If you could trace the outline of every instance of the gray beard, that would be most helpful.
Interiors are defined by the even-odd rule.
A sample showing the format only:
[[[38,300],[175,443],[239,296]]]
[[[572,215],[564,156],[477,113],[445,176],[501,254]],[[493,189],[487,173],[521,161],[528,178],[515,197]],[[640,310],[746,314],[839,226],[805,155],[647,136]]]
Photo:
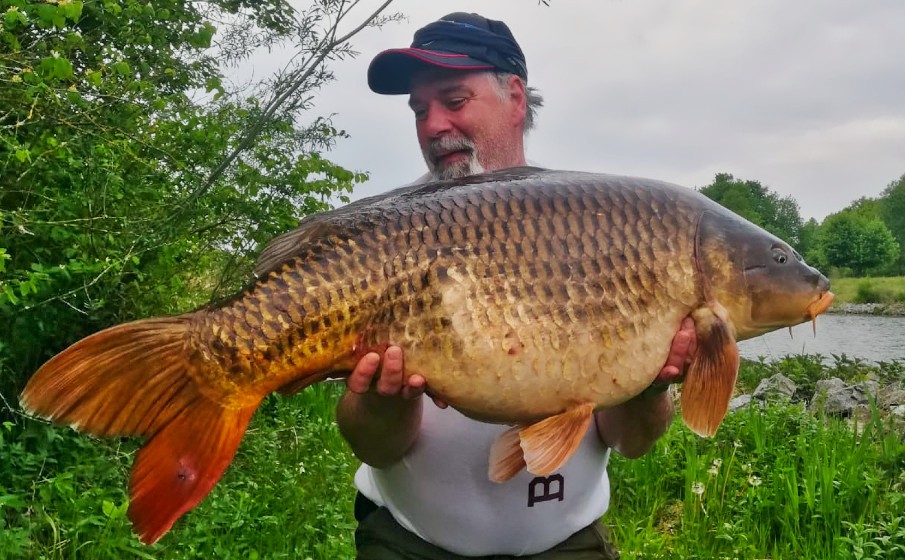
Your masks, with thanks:
[[[432,177],[436,180],[445,180],[456,179],[478,174],[483,173],[484,169],[473,153],[468,160],[463,162],[457,162],[438,170],[435,166],[429,166]]]
[[[484,169],[478,160],[473,143],[465,137],[459,137],[443,136],[431,142],[427,151],[423,155],[431,176],[436,180],[443,180],[456,179],[472,175],[483,173]],[[438,158],[438,152],[451,151],[468,149],[469,157],[465,162],[457,162],[441,168],[437,164]]]

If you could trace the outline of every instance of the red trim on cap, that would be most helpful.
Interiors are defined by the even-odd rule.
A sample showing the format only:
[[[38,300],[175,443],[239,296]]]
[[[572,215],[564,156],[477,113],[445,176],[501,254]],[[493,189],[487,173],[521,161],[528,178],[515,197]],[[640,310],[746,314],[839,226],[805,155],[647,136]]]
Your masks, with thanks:
[[[445,57],[449,57],[468,58],[468,55],[459,53],[449,53],[433,51],[413,47],[405,50],[409,52],[413,51],[427,53],[436,56]],[[400,52],[404,52],[402,49]]]
[[[494,69],[493,65],[486,64],[482,65],[468,65],[446,64],[422,55],[417,52],[410,52],[415,49],[411,49],[407,51],[400,51],[412,57],[427,63],[440,67],[462,69],[462,68],[471,69]],[[458,58],[462,57],[467,58],[471,58],[466,55],[450,55]],[[434,55],[439,55],[431,51],[420,51]]]
[[[378,58],[385,54],[400,54],[413,55],[416,53],[426,53],[434,56],[454,58],[468,58],[468,55],[459,53],[443,53],[419,48],[412,47],[408,48],[400,48],[388,49],[379,53],[374,59]]]

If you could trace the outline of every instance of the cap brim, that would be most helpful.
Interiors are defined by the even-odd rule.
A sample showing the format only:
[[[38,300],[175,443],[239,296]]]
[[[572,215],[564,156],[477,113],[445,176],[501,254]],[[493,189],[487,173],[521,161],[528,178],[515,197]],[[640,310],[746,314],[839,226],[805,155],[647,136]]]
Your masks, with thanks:
[[[428,67],[467,71],[468,70],[488,70],[496,68],[491,64],[463,54],[412,48],[386,50],[378,54],[372,61],[368,70],[368,84],[373,91],[380,94],[405,94],[410,92],[411,80],[413,74]]]

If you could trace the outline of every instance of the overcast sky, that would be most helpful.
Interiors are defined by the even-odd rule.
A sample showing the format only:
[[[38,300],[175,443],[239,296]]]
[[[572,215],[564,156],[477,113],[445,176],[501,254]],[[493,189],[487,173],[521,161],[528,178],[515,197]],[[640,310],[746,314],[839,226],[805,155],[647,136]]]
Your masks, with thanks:
[[[396,0],[389,9],[405,14],[409,20],[362,32],[353,42],[361,56],[333,65],[338,80],[317,94],[317,114],[335,114],[334,124],[352,135],[327,156],[350,169],[371,172],[371,181],[357,188],[353,199],[378,193],[413,180],[425,171],[405,96],[380,96],[367,89],[366,70],[371,58],[382,49],[409,45],[415,29],[450,12],[471,11],[507,22],[527,57],[529,84],[540,89],[546,101],[527,143],[528,160],[547,167],[654,177],[692,187],[708,184],[716,172],[729,172],[740,178],[758,180],[781,195],[792,195],[799,203],[802,217],[820,219],[862,196],[874,196],[905,173],[905,0],[551,0],[548,8],[532,0],[488,0],[478,1]],[[379,1],[364,0],[360,18],[377,7]]]

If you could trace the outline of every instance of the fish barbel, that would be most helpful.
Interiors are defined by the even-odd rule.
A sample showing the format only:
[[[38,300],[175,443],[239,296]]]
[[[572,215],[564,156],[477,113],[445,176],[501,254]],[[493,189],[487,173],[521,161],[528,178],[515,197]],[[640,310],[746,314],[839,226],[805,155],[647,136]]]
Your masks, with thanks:
[[[726,412],[740,364],[736,341],[816,318],[833,299],[827,278],[805,263],[789,245],[692,190],[652,180],[583,173],[520,168],[457,180],[407,187],[304,219],[299,228],[275,239],[261,254],[256,282],[228,302],[174,317],[147,319],[112,327],[75,343],[42,366],[29,381],[20,400],[27,411],[99,436],[135,435],[146,440],[132,467],[129,515],[142,542],[153,543],[210,491],[231,461],[253,413],[266,395],[276,390],[289,395],[326,378],[348,374],[363,355],[395,343],[404,349],[407,374],[423,374],[431,393],[474,419],[514,425],[490,449],[489,477],[503,482],[524,468],[541,475],[556,471],[576,449],[596,410],[616,405],[640,394],[657,376],[684,317],[693,317],[698,345],[682,386],[681,409],[684,422],[697,434],[713,435]]]

